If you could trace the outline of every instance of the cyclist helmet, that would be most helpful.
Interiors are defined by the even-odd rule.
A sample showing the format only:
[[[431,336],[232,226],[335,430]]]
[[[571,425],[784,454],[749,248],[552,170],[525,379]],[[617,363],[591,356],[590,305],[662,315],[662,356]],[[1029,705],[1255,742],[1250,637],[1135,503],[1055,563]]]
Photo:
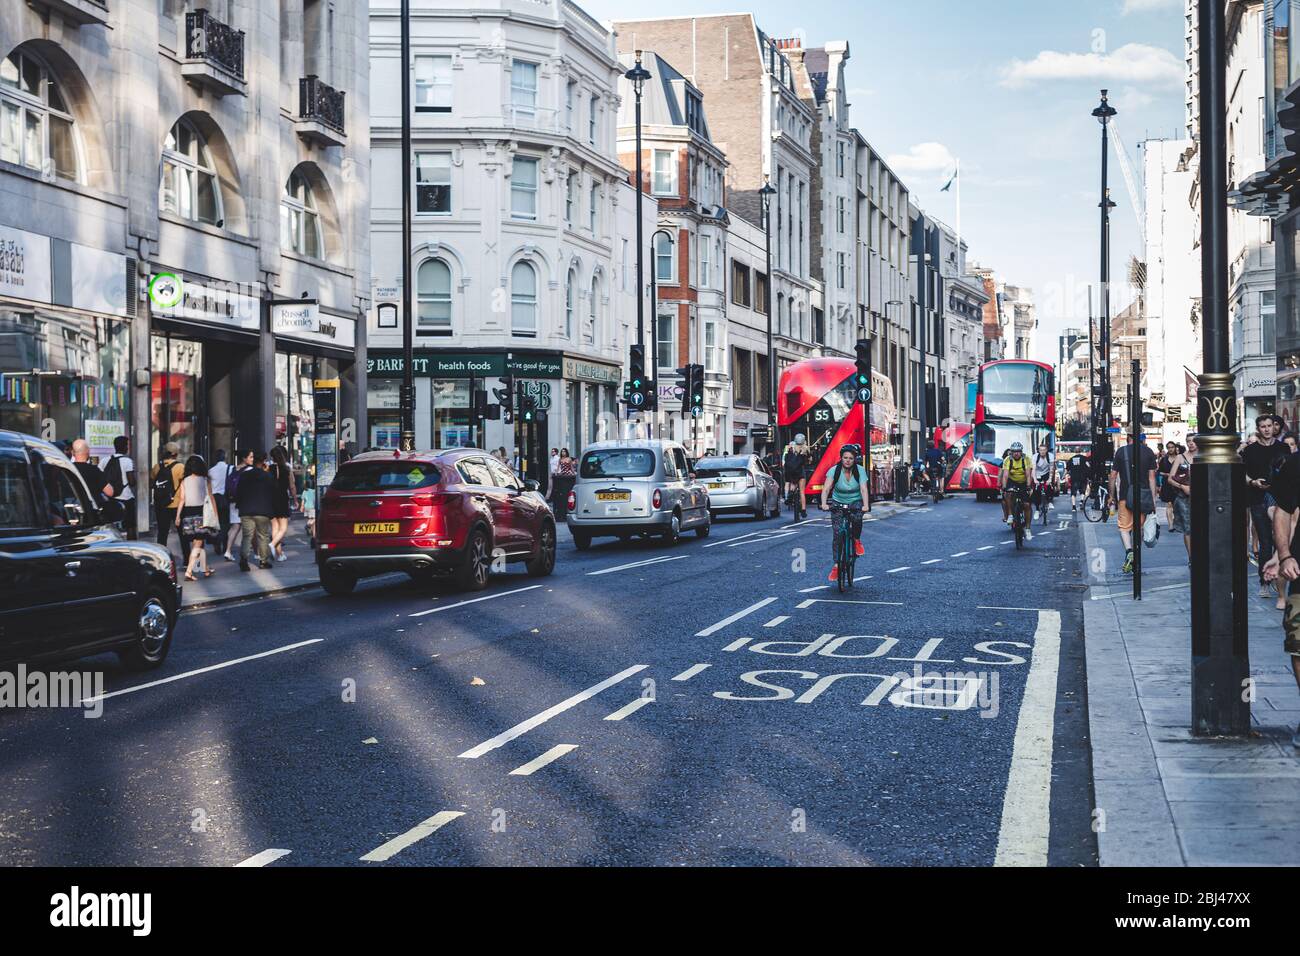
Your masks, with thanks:
[[[861,448],[857,444],[851,443],[842,446],[841,450],[841,454],[846,453],[850,453],[857,457],[861,457]]]
[[[1009,452],[1023,452],[1023,444],[1019,442],[1015,442],[1010,445]]]
[[[806,443],[806,438],[803,432],[795,435],[793,440],[793,444],[798,445],[802,445]]]

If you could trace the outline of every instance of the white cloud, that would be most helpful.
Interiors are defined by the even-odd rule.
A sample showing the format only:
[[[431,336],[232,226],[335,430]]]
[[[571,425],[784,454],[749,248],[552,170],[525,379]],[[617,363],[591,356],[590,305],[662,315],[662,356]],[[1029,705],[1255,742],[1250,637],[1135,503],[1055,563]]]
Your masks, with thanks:
[[[1134,43],[1125,45],[1108,54],[1090,53],[1063,53],[1055,51],[1042,51],[1030,61],[1014,60],[1003,68],[1002,86],[1017,88],[1043,81],[1065,81],[1086,80],[1111,84],[1121,82],[1174,87],[1183,84],[1184,65],[1169,50],[1159,47]]]
[[[907,153],[890,155],[886,160],[896,173],[904,176],[911,175],[937,174],[950,171],[955,167],[956,160],[944,144],[937,142],[925,142],[912,146]]]
[[[1143,13],[1167,10],[1182,9],[1184,0],[1123,0],[1122,15],[1127,16],[1134,13]]]

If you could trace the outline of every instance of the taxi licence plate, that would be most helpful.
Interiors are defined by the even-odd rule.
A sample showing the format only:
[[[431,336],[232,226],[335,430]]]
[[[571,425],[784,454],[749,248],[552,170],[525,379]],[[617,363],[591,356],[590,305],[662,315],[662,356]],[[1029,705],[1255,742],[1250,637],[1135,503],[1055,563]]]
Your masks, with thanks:
[[[354,534],[358,535],[375,534],[397,534],[399,530],[399,522],[367,522],[367,523],[354,523]]]
[[[599,501],[630,501],[630,491],[605,491],[596,493],[596,499]]]
[[[722,482],[708,482],[707,487],[711,490],[723,490],[728,486]]]

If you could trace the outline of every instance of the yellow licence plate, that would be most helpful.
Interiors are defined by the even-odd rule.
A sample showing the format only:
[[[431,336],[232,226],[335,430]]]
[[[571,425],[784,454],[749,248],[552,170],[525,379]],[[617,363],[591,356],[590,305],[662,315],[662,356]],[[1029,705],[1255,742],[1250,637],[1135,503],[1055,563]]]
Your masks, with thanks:
[[[596,492],[596,499],[599,501],[630,501],[630,491],[607,491],[605,492]]]
[[[720,490],[725,488],[728,486],[722,482],[709,482],[707,485],[708,488],[712,490]]]
[[[367,523],[354,523],[354,534],[360,535],[369,534],[396,534],[399,530],[399,522],[367,522]]]

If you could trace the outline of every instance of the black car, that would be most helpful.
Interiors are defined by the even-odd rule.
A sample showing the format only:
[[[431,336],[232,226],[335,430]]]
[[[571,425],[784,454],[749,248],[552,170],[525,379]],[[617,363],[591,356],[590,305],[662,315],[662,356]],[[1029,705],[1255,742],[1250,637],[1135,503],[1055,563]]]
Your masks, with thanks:
[[[153,543],[128,541],[96,505],[76,468],[54,445],[28,435],[0,429],[0,665],[72,658],[114,650],[128,669],[145,670],[160,666],[168,652],[182,600],[175,561],[166,549]]]

